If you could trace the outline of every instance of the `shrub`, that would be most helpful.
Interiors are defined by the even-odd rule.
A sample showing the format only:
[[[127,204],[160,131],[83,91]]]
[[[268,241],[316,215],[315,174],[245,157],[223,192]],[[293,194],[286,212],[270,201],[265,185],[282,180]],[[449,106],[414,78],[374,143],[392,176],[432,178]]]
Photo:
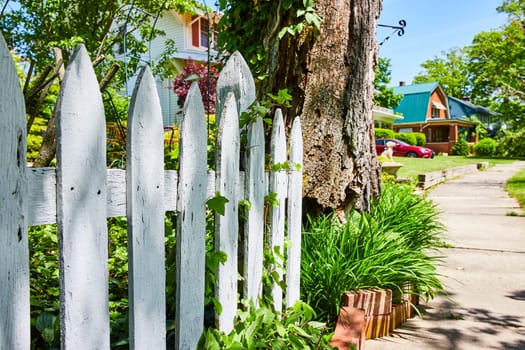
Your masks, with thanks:
[[[474,152],[476,156],[492,156],[496,153],[497,143],[494,139],[490,138],[484,138],[474,145]]]
[[[470,149],[467,142],[463,139],[461,138],[452,146],[452,150],[451,150],[453,155],[459,155],[468,156],[470,153]]]
[[[314,308],[319,320],[325,322],[334,322],[337,316],[343,292],[347,290],[365,288],[389,288],[399,293],[406,282],[410,282],[422,296],[431,297],[443,289],[435,265],[440,259],[427,255],[428,250],[443,245],[439,237],[444,228],[437,219],[438,211],[430,202],[413,194],[413,187],[386,183],[381,199],[373,204],[370,213],[351,212],[344,224],[339,223],[335,215],[322,216],[314,219],[310,218],[304,230],[303,235],[301,270],[301,283],[302,299]]]
[[[417,144],[417,140],[415,134],[410,132],[411,133],[396,133],[395,136],[396,139],[403,141],[409,144],[410,145],[415,145]]]
[[[196,77],[200,91],[203,92],[202,97],[206,112],[207,114],[215,113],[216,101],[216,86],[219,73],[218,68],[214,65],[209,66],[201,63],[197,63],[190,59],[182,72],[173,79],[173,92],[179,96],[178,101],[179,108],[183,108],[185,100],[192,83],[190,77]]]
[[[415,132],[413,133],[416,138],[416,144],[419,146],[425,146],[426,144],[426,135],[423,133]]]
[[[201,337],[196,349],[326,349],[333,349],[329,344],[330,335],[326,324],[314,321],[315,313],[312,308],[300,301],[280,315],[271,308],[263,304],[255,308],[253,304],[245,305],[245,310],[238,312],[233,330],[228,334],[221,332],[214,328],[207,328]]]
[[[395,137],[395,133],[392,129],[375,128],[375,137],[378,138],[393,138]]]
[[[38,117],[34,120],[32,127],[27,135],[27,161],[34,161],[38,156],[42,141],[43,137],[43,133],[47,127],[47,122],[44,118]]]
[[[506,131],[503,137],[499,138],[497,142],[496,155],[503,157],[525,157],[525,129],[516,132],[512,132]]]

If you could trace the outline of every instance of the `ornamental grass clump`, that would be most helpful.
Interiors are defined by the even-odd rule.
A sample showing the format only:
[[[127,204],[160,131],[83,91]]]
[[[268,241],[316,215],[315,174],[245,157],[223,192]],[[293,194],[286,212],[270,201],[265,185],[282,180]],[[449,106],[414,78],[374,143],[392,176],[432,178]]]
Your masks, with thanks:
[[[440,237],[444,227],[437,220],[438,211],[432,204],[415,195],[407,187],[391,184],[385,185],[382,199],[374,203],[370,213],[361,213],[354,211],[348,215],[346,223],[340,223],[334,214],[309,220],[303,233],[301,287],[303,300],[313,307],[317,314],[319,321],[334,322],[338,314],[343,293],[348,290],[371,288],[388,288],[401,293],[404,285],[409,282],[422,297],[430,298],[443,289],[435,266],[441,258],[428,254],[442,245]]]

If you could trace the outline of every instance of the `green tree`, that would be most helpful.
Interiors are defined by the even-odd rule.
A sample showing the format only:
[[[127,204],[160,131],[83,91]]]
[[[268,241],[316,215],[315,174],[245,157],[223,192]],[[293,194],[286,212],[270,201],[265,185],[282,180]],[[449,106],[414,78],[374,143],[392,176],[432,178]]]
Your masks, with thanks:
[[[5,0],[0,9],[0,30],[7,42],[26,63],[26,78],[22,80],[28,121],[28,132],[36,117],[45,117],[46,103],[52,103],[56,98],[48,99],[52,85],[58,83],[74,47],[80,43],[84,44],[91,56],[101,83],[101,90],[110,84],[118,88],[122,86],[125,76],[133,75],[137,68],[142,54],[147,51],[147,42],[162,32],[154,28],[155,19],[164,10],[173,8],[180,12],[193,11],[198,5],[197,0],[110,0],[106,1],[90,0],[72,0],[68,1],[54,0],[39,1],[23,0]],[[54,156],[54,119],[50,117],[39,158],[34,165],[47,166]],[[115,53],[125,45],[127,56],[116,57]]]
[[[425,69],[424,71],[414,78],[413,83],[439,82],[446,94],[460,99],[466,96],[470,96],[472,91],[471,75],[469,70],[467,52],[466,48],[454,48],[449,51],[442,53],[442,57],[436,57],[421,64],[421,67]]]
[[[465,47],[453,49],[439,57],[426,61],[421,66],[426,70],[414,79],[414,83],[420,83],[432,81],[438,81],[447,94],[459,98],[470,96],[473,103],[487,107],[499,113],[500,122],[512,130],[518,130],[525,127],[525,82],[523,78],[525,74],[525,0],[504,0],[496,10],[507,15],[508,22],[499,28],[478,33],[473,39],[472,44]]]
[[[494,30],[477,34],[474,39],[469,49],[469,69],[474,77],[473,86],[473,96],[476,100],[486,104],[490,103],[492,108],[501,113],[502,117],[511,128],[519,129],[525,126],[525,120],[523,116],[525,112],[525,63],[525,0],[505,0],[501,6],[496,9],[500,12],[507,13],[508,23],[501,28]]]
[[[399,94],[394,94],[394,89],[387,86],[391,81],[391,63],[390,59],[380,57],[377,65],[375,71],[374,90],[375,88],[374,97],[374,104],[383,107],[392,109],[397,107],[402,99],[403,95]]]
[[[220,22],[219,41],[228,52],[238,50],[243,53],[258,79],[258,95],[263,98],[269,93],[277,96],[279,90],[288,89],[292,97],[290,107],[283,110],[288,128],[295,116],[300,116],[303,130],[305,155],[304,172],[305,176],[304,189],[306,210],[314,212],[325,210],[355,208],[369,210],[371,198],[379,193],[380,181],[379,164],[372,145],[373,134],[372,113],[374,70],[377,50],[374,33],[381,6],[381,0],[363,1],[295,0],[261,1],[253,0],[220,0],[219,4],[224,14]]]

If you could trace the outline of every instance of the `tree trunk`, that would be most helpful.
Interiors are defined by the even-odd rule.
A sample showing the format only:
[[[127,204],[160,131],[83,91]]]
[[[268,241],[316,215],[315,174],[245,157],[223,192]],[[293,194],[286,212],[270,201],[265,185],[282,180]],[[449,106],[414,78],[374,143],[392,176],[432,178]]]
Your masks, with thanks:
[[[274,92],[281,88],[293,86],[292,93],[294,100],[286,118],[289,122],[296,115],[300,115],[303,128],[304,146],[304,183],[305,209],[310,212],[316,212],[337,209],[346,211],[351,208],[365,211],[369,210],[371,199],[380,193],[380,168],[374,148],[373,119],[372,115],[374,70],[377,59],[377,45],[375,37],[375,30],[381,7],[381,0],[349,0],[345,1],[315,0],[316,13],[323,19],[319,34],[314,35],[312,28],[296,36],[285,36],[278,47],[269,47],[269,77],[263,87],[263,92]]]

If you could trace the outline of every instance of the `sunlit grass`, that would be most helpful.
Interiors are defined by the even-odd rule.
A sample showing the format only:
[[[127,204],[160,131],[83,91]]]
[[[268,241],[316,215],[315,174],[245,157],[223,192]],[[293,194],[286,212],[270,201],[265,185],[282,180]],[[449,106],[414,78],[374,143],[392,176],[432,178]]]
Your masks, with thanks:
[[[416,178],[420,174],[441,170],[458,166],[480,163],[481,162],[488,162],[490,167],[496,164],[511,163],[515,161],[510,159],[485,158],[461,156],[437,156],[433,159],[414,158],[406,157],[395,157],[395,161],[404,165],[399,170],[397,174],[399,178],[410,178],[408,179]]]
[[[522,169],[507,181],[506,189],[511,197],[516,198],[520,205],[522,209],[525,209],[525,169]]]

